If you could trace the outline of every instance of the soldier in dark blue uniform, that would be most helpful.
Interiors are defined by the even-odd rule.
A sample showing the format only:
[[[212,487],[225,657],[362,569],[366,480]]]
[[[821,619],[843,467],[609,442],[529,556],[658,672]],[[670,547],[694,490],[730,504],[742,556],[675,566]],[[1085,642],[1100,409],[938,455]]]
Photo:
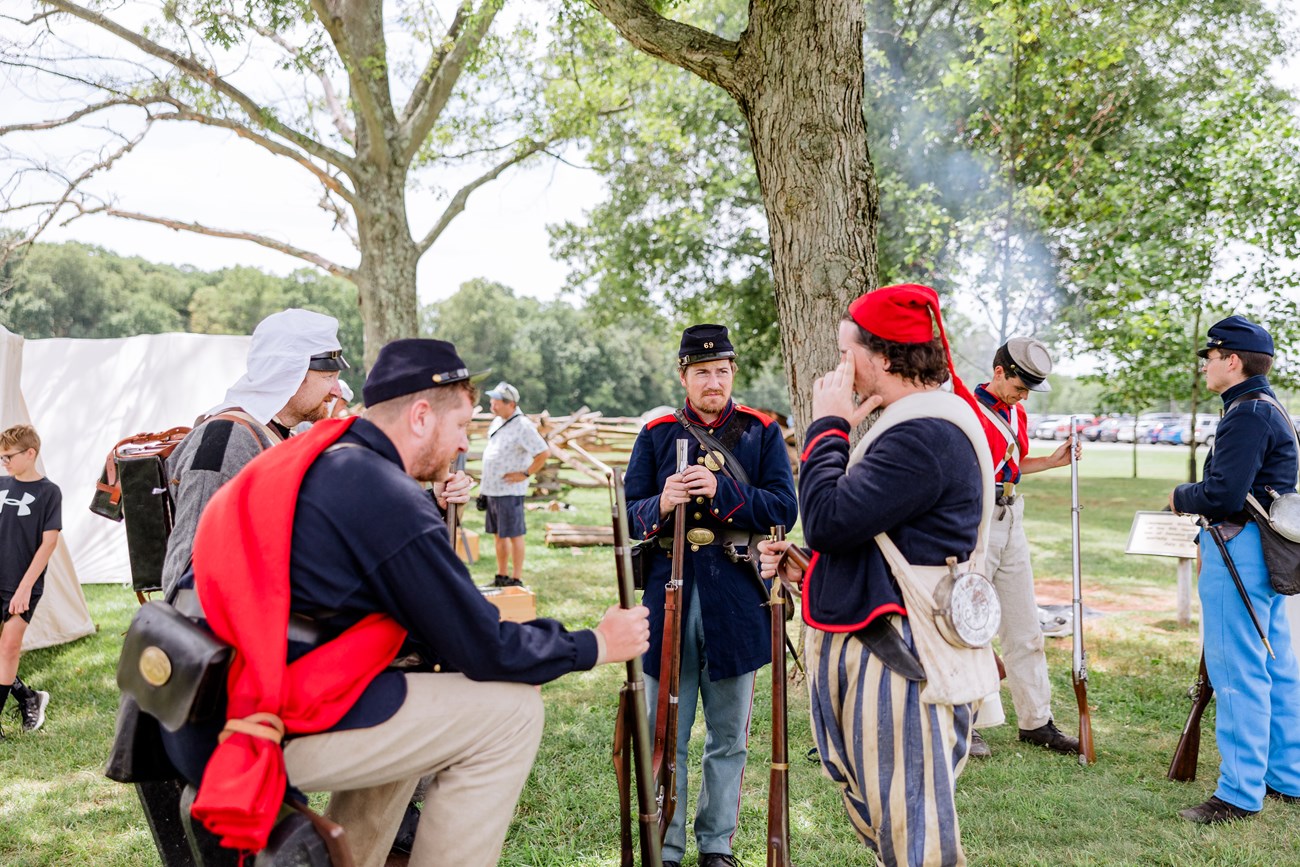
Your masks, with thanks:
[[[647,572],[644,604],[650,609],[651,643],[644,662],[652,726],[658,692],[664,619],[665,586],[670,577],[674,507],[685,502],[689,536],[683,571],[680,698],[677,749],[677,809],[664,841],[664,867],[676,867],[685,851],[686,765],[689,737],[698,702],[702,697],[707,731],[699,800],[693,826],[702,867],[730,867],[747,745],[755,672],[771,659],[770,623],[761,582],[747,559],[750,545],[775,525],[794,525],[797,507],[789,456],[780,427],[765,415],[731,401],[736,354],[724,326],[703,324],[685,329],[679,351],[679,375],[687,397],[684,409],[649,422],[638,436],[625,477],[631,532],[644,539],[659,539],[660,548]],[[676,441],[688,440],[690,469],[679,475],[676,466]]]
[[[1202,554],[1199,588],[1204,620],[1204,658],[1216,696],[1216,738],[1221,759],[1219,779],[1214,794],[1202,804],[1180,811],[1182,818],[1201,824],[1217,824],[1248,818],[1263,808],[1265,798],[1300,803],[1300,673],[1292,647],[1284,597],[1273,589],[1263,554],[1259,526],[1246,505],[1249,494],[1268,505],[1270,489],[1284,495],[1297,489],[1297,447],[1290,419],[1270,389],[1267,375],[1273,363],[1274,343],[1268,331],[1240,316],[1230,316],[1209,328],[1207,345],[1200,350],[1207,388],[1221,396],[1225,409],[1200,482],[1180,485],[1171,492],[1170,504],[1174,511],[1201,515],[1216,525],[1277,658],[1269,657],[1217,546],[1204,530],[1199,541]]]
[[[535,685],[602,663],[628,660],[646,648],[645,610],[610,608],[596,629],[570,632],[553,619],[502,623],[453,550],[441,512],[419,482],[445,483],[451,461],[468,447],[466,432],[476,392],[452,344],[433,340],[400,340],[383,347],[365,383],[365,418],[329,421],[261,456],[219,492],[201,520],[193,568],[180,583],[195,582],[210,624],[218,624],[223,606],[236,612],[225,619],[261,626],[257,606],[239,605],[242,586],[267,587],[277,572],[272,567],[241,582],[236,555],[213,557],[204,537],[216,537],[220,552],[268,550],[265,523],[245,520],[243,492],[295,464],[306,448],[319,451],[285,501],[263,504],[274,515],[291,509],[292,528],[287,567],[289,605],[288,662],[301,662],[347,636],[344,632],[377,619],[389,618],[408,635],[398,659],[415,649],[424,660],[416,671],[389,668],[374,676],[336,722],[296,733],[291,727],[283,745],[288,784],[304,791],[334,791],[330,811],[347,829],[361,867],[381,865],[418,778],[433,775],[410,864],[494,865],[542,733],[542,707]],[[209,784],[237,788],[212,772],[223,764],[211,758],[226,714],[209,723],[166,735],[167,754],[190,781],[202,780],[195,816]],[[364,680],[347,660],[321,678],[344,685]],[[238,651],[258,651],[255,634]]]

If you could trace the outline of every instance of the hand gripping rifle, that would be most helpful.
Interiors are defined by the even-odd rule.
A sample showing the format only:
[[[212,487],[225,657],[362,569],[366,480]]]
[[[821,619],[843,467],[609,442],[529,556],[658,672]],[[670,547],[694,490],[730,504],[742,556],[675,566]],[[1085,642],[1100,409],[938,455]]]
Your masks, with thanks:
[[[767,867],[791,867],[789,846],[788,735],[787,725],[788,713],[786,686],[786,604],[793,604],[793,598],[781,578],[779,573],[772,579],[769,600],[771,627],[772,669],[771,673],[772,731],[771,765],[769,783],[767,842]],[[785,541],[785,526],[778,525],[771,528],[771,541]]]
[[[653,767],[659,809],[659,824],[661,836],[666,833],[676,808],[676,776],[678,709],[680,681],[681,601],[686,540],[686,503],[680,503],[674,509],[674,519],[671,574],[665,589],[665,611],[661,654],[659,688],[655,721]],[[676,471],[679,475],[687,470],[689,441],[679,438],[676,442]]]
[[[631,779],[634,766],[637,784],[639,832],[642,867],[662,867],[661,838],[652,764],[652,752],[641,658],[637,656],[626,663],[626,680],[620,692],[613,747],[613,762],[619,790],[621,825],[621,866],[631,867],[634,863],[631,829]],[[615,551],[620,607],[627,609],[635,605],[632,571],[631,548],[628,535],[625,489],[621,471],[615,468],[611,475],[611,514],[615,540]]]
[[[463,505],[448,502],[446,513],[446,523],[453,550],[456,548],[458,536],[462,545],[467,563],[473,565],[474,559],[470,550],[468,535],[461,522]],[[451,473],[454,474],[465,470],[467,455],[463,452],[459,452],[451,466]]]
[[[1192,707],[1175,750],[1167,776],[1170,780],[1182,782],[1195,781],[1201,736],[1201,721],[1203,713],[1213,695],[1213,689],[1207,670],[1203,650],[1200,659],[1197,679],[1187,692],[1192,701]]]
[[[1096,761],[1087,695],[1087,658],[1083,642],[1083,608],[1081,598],[1080,525],[1081,506],[1078,491],[1078,461],[1076,449],[1079,441],[1077,417],[1071,415],[1069,446],[1070,450],[1073,575],[1073,625],[1072,678],[1079,716],[1079,764],[1088,765]]]

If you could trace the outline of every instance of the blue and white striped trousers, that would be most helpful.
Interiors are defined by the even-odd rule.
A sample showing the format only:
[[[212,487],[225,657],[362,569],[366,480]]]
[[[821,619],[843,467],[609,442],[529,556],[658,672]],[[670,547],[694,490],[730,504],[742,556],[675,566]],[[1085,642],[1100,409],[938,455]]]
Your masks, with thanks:
[[[852,635],[810,629],[808,655],[812,727],[825,774],[840,786],[849,819],[861,839],[887,867],[955,867],[966,864],[954,801],[955,783],[967,760],[971,727],[979,702],[955,706],[926,704],[920,701],[920,685],[891,672]],[[898,618],[905,639],[911,644],[911,634],[905,618]]]

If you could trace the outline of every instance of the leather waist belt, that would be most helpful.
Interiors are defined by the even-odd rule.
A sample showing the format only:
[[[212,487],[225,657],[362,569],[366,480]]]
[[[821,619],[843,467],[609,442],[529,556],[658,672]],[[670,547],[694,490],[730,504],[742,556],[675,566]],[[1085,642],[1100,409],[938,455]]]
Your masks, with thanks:
[[[691,546],[691,550],[697,550],[701,547],[714,546],[721,546],[744,547],[749,545],[751,536],[747,531],[732,530],[716,531],[702,527],[693,527],[688,529],[686,533],[687,543]],[[661,548],[671,550],[673,539],[671,534],[664,534],[659,537],[658,542]]]
[[[316,620],[299,614],[290,613],[287,636],[289,641],[316,647],[338,636],[335,631],[326,628]],[[206,620],[197,592],[193,589],[186,588],[178,590],[171,604],[181,614],[193,620]]]
[[[995,483],[996,505],[1001,506],[1009,506],[1014,504],[1017,498],[1016,487],[1016,483]]]
[[[901,635],[890,625],[888,616],[881,616],[863,628],[850,633],[856,638],[891,671],[910,681],[919,682],[926,680],[926,674],[922,665],[914,650],[908,646]]]

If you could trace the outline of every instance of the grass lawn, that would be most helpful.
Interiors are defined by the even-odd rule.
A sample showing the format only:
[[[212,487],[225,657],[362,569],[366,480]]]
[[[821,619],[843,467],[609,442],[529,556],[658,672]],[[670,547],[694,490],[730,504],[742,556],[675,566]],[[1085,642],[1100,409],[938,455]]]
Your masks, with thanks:
[[[1213,739],[1213,705],[1205,720],[1198,781],[1188,784],[1169,783],[1164,775],[1186,714],[1198,653],[1196,630],[1175,627],[1173,560],[1122,554],[1134,510],[1161,508],[1170,486],[1187,474],[1185,449],[1144,449],[1139,460],[1143,478],[1132,479],[1128,448],[1088,449],[1081,481],[1085,601],[1104,615],[1086,621],[1097,765],[1084,768],[1067,758],[1017,745],[1014,724],[986,732],[994,758],[969,765],[959,784],[958,804],[969,860],[980,865],[1297,865],[1295,830],[1300,808],[1270,802],[1255,821],[1217,829],[1194,827],[1176,817],[1175,810],[1202,801],[1213,789],[1218,761]],[[0,744],[0,864],[136,867],[158,863],[132,791],[100,776],[111,733],[116,700],[113,673],[122,633],[136,604],[131,594],[118,587],[90,586],[85,591],[99,633],[78,642],[24,656],[23,677],[53,695],[45,730],[22,736],[11,713],[4,719],[9,740]],[[502,865],[617,865],[617,805],[609,759],[613,714],[623,666],[606,666],[600,671],[570,676],[543,689],[549,719],[541,751],[515,815]],[[610,548],[546,549],[541,540],[545,520],[600,524],[608,520],[607,495],[589,490],[569,493],[577,513],[531,513],[526,578],[537,594],[540,612],[576,627],[592,626],[616,597]],[[797,866],[873,864],[850,830],[833,786],[802,756],[810,745],[806,693],[792,688],[790,713],[792,849]],[[1068,601],[1071,565],[1068,469],[1029,478],[1028,528],[1042,601]],[[760,672],[736,852],[745,865],[764,865],[768,736],[770,731],[767,670]],[[1048,639],[1057,720],[1066,731],[1078,725],[1069,671],[1070,640]],[[478,583],[490,582],[495,565],[487,545],[472,571]],[[703,722],[693,743],[692,775],[697,774]],[[469,510],[466,526],[482,531],[482,514]]]

